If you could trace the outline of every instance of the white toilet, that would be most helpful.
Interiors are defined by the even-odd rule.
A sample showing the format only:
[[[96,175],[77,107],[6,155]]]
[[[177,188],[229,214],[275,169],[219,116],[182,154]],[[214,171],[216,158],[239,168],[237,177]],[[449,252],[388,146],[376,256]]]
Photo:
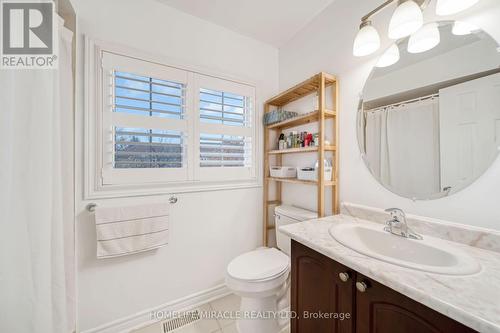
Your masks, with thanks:
[[[237,322],[239,333],[279,333],[286,325],[288,320],[280,320],[280,316],[274,316],[280,311],[285,310],[288,306],[288,294],[290,275],[290,253],[291,241],[289,237],[278,231],[280,226],[317,218],[317,213],[295,207],[282,205],[275,208],[276,241],[279,249],[262,247],[238,256],[229,263],[226,274],[226,284],[231,291],[241,297],[240,318]]]

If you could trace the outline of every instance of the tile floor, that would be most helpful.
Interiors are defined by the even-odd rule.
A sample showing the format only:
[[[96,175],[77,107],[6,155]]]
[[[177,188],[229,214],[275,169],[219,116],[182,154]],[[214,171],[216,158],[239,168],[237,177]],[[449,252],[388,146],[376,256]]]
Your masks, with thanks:
[[[179,333],[239,333],[236,327],[235,321],[231,319],[205,319],[188,325],[172,332]],[[240,299],[237,295],[230,295],[223,298],[215,300],[197,308],[201,311],[236,311],[239,309]],[[159,322],[135,331],[132,333],[163,333],[162,324]],[[287,328],[280,333],[289,333],[289,328]]]

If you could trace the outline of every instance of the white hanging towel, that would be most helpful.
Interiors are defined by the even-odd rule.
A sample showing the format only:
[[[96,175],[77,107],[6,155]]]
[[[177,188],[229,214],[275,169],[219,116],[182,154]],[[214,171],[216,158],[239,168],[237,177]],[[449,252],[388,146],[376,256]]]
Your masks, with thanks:
[[[95,207],[95,216],[97,240],[97,259],[121,256],[128,255],[140,252],[152,250],[167,245],[168,241],[169,223],[169,203],[162,203],[160,204],[150,204],[137,206],[117,207]]]

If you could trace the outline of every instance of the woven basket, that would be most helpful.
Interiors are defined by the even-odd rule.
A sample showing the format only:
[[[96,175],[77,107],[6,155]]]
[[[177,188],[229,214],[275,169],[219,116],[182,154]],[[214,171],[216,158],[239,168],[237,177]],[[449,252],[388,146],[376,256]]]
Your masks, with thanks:
[[[274,110],[264,114],[263,121],[265,126],[266,125],[270,125],[287,120],[288,119],[293,118],[298,116],[298,112],[287,111],[279,109],[278,110]]]

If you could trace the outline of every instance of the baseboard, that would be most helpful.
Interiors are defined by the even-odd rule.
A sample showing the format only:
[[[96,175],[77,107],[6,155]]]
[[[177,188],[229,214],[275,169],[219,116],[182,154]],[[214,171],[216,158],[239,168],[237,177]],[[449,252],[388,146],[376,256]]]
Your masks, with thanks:
[[[83,333],[124,333],[153,323],[156,321],[151,319],[151,312],[162,312],[177,311],[190,309],[207,303],[230,294],[230,290],[223,284],[218,286],[199,292],[177,300],[175,300],[153,308],[147,309],[138,313],[107,323],[91,329],[80,332]]]

